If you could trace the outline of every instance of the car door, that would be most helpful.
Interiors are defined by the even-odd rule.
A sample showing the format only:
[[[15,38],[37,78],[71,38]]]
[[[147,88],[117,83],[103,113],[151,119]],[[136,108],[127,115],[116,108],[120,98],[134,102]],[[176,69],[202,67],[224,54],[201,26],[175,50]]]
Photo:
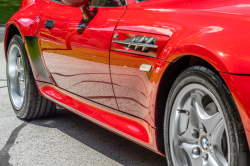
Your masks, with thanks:
[[[124,13],[126,8],[124,0],[119,1],[115,0],[93,0],[91,3],[91,9],[95,14],[92,20],[88,23],[84,22],[80,8],[68,6],[63,4],[58,0],[56,2],[49,0],[42,0],[47,3],[48,9],[41,21],[41,32],[40,34],[42,51],[45,64],[55,85],[61,88],[85,98],[112,108],[118,109],[113,90],[111,81],[109,63],[109,51],[114,29],[119,19]]]
[[[119,21],[118,27],[115,31],[111,46],[110,59],[110,63],[111,73],[114,91],[116,96],[117,103],[120,111],[128,113],[140,118],[144,119],[150,123],[152,119],[151,111],[156,109],[156,102],[157,87],[159,84],[160,78],[164,70],[165,63],[161,60],[157,58],[161,51],[168,41],[169,37],[155,34],[134,31],[120,30]],[[124,19],[122,17],[121,21]]]

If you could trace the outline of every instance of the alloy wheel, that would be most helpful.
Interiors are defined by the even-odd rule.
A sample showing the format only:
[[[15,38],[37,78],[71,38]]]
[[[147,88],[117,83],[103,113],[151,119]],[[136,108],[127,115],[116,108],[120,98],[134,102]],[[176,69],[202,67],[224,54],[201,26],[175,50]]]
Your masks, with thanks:
[[[18,45],[14,44],[9,49],[7,64],[7,75],[9,92],[11,101],[16,110],[18,110],[22,107],[25,93],[26,83],[26,73],[24,61],[23,56]]]
[[[224,166],[228,165],[230,151],[228,138],[228,133],[225,122],[225,119],[219,103],[214,96],[205,86],[198,84],[193,83],[188,85],[181,89],[177,95],[173,104],[170,120],[169,128],[169,134],[170,150],[173,163],[176,166],[188,165],[197,166]]]

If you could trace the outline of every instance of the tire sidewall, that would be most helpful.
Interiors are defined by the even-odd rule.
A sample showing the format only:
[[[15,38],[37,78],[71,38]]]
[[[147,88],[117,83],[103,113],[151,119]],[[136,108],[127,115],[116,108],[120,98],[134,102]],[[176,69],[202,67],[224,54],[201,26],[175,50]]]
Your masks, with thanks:
[[[237,159],[239,154],[238,145],[237,130],[234,123],[233,119],[232,114],[229,113],[233,110],[231,110],[231,107],[226,98],[228,89],[226,89],[222,85],[222,80],[215,75],[213,76],[203,71],[197,69],[191,68],[193,69],[188,69],[185,71],[177,78],[172,87],[168,98],[165,111],[164,122],[164,141],[167,161],[169,166],[173,166],[173,164],[170,151],[169,132],[169,125],[172,109],[172,107],[176,97],[182,88],[192,83],[195,83],[200,84],[204,86],[214,95],[218,102],[221,107],[223,115],[225,119],[226,126],[228,133],[228,140],[230,143],[230,162],[229,162],[231,166],[236,166],[238,162]]]

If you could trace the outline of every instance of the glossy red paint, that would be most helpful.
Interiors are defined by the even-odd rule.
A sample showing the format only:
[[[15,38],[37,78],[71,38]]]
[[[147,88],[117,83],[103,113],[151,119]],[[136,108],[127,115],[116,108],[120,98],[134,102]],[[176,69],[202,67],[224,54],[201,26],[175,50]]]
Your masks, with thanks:
[[[111,50],[116,51],[122,52],[135,54],[152,57],[156,58],[159,55],[169,39],[169,37],[167,36],[159,35],[144,33],[137,32],[125,31],[116,30],[113,36],[119,36],[116,38],[113,37],[112,41],[113,40],[119,40],[124,41],[130,38],[132,38],[136,36],[141,36],[152,37],[157,38],[157,40],[155,44],[156,46],[157,44],[158,48],[153,48],[148,52],[137,51],[132,49],[130,49],[121,44],[112,42],[111,46]]]
[[[22,6],[22,4],[27,4],[20,8],[20,10],[14,15],[13,15],[7,23],[6,25],[6,29],[9,29],[10,26],[14,25],[19,31],[22,36],[28,36],[32,35],[30,29],[31,24],[33,23],[36,18],[40,16],[42,17],[43,15],[43,10],[38,10],[41,9],[42,5],[40,0],[24,0],[21,5]],[[40,6],[41,4],[41,8]]]
[[[4,41],[7,41],[8,39],[9,30],[7,28],[4,33]],[[5,57],[7,61],[7,50],[8,52],[7,47],[7,42],[4,42],[4,47]]]
[[[163,35],[167,35],[171,38],[159,57],[164,60],[170,62],[174,61],[182,56],[189,55],[197,56],[207,61],[219,71],[238,74],[250,74],[250,54],[247,50],[250,36],[249,30],[250,26],[248,23],[250,6],[248,1],[244,0],[234,1],[225,0],[213,2],[204,0],[200,1],[189,1],[185,0],[181,1],[163,0],[155,0],[157,1],[143,2],[129,5],[126,12],[119,22],[116,29],[123,30],[136,31]]]
[[[146,57],[141,56],[132,54],[118,52],[116,51],[110,51],[110,65],[112,81],[117,103],[120,111],[130,114],[145,120],[153,126],[155,127],[154,119],[155,121],[156,100],[157,92],[160,80],[165,70],[169,64],[163,61],[156,58]],[[152,65],[152,68],[150,72],[141,71],[139,69],[142,64]]]
[[[36,0],[22,0],[20,7],[20,9],[24,8],[34,3]]]
[[[81,112],[86,115],[91,117],[107,125],[127,134],[144,142],[149,143],[149,137],[148,133],[146,129],[150,127],[149,125],[145,128],[140,124],[130,119],[125,118],[118,115],[114,113],[96,109],[97,108],[87,108],[86,103],[84,103],[69,96],[54,88],[50,86],[46,86],[42,88],[41,87],[41,91],[46,94],[60,102],[72,108]]]
[[[53,79],[55,84],[61,88],[83,97],[108,106],[112,108],[118,109],[113,90],[110,76],[109,61],[109,54],[110,44],[115,27],[119,19],[125,13],[126,6],[111,8],[91,8],[95,14],[92,20],[88,22],[85,22],[79,8],[65,5],[46,0],[45,2],[49,4],[49,8],[41,22],[40,38],[41,38],[42,55],[44,59],[45,64]],[[55,22],[53,28],[49,29],[44,26],[45,20],[54,20]],[[65,19],[65,13],[66,13],[72,17]]]
[[[25,1],[25,0],[21,2],[25,4],[26,4],[25,7],[20,8],[20,10],[12,16],[6,25],[6,29],[9,30],[13,29],[13,27],[17,28],[18,32],[19,31],[22,38],[24,42],[26,49],[28,51],[26,43],[24,36],[33,36],[31,29],[31,26],[38,17],[43,17],[43,13],[47,10],[45,9],[43,10],[44,5],[41,0],[29,0]],[[46,81],[38,74],[29,56],[29,58],[34,76],[36,80],[42,81]],[[7,41],[8,36],[6,34],[5,47],[5,52],[7,57]],[[39,36],[40,32],[39,32],[35,34],[37,35],[35,36]],[[26,52],[29,54],[29,51]]]
[[[249,93],[250,95],[250,85],[249,87],[250,80],[250,76],[248,75],[235,75],[224,73],[220,73],[223,78],[227,84],[232,94],[235,101],[243,123],[245,131],[248,141],[248,145],[250,145],[250,102]]]
[[[27,50],[27,46],[24,36],[36,36],[38,40],[41,59],[51,80],[52,84],[48,84],[37,72],[30,58],[30,53],[28,52],[33,73],[40,91],[40,94],[58,104],[104,127],[156,152],[163,155],[157,146],[156,129],[156,103],[159,85],[166,68],[180,58],[187,55],[197,56],[205,60],[220,72],[233,95],[242,119],[247,136],[250,144],[250,106],[248,101],[250,66],[250,55],[248,48],[250,36],[249,29],[250,6],[247,0],[196,1],[186,0],[177,1],[169,0],[151,0],[138,3],[133,0],[127,0],[127,6],[112,8],[91,7],[91,10],[95,13],[95,17],[89,22],[84,22],[81,10],[47,0],[23,0],[19,11],[11,17],[6,26],[5,37],[5,52],[7,56],[8,36],[15,26],[22,36]],[[158,43],[162,49],[152,51],[153,57],[147,54],[125,49],[120,45],[112,43],[114,33],[121,33],[121,39],[126,39],[126,35],[134,35],[157,36],[162,42]],[[148,72],[139,71],[140,64],[148,64],[153,66],[152,71]],[[50,29],[45,28],[44,24],[47,19],[55,20],[54,28]],[[36,22],[36,18],[41,18],[40,24]],[[35,33],[37,26],[39,30]]]
[[[41,18],[39,17],[38,16],[30,26],[30,30],[32,35],[35,36],[36,35],[38,31],[40,26],[40,22]]]
[[[156,132],[154,128],[151,127],[148,123],[143,120],[117,111],[107,107],[96,104],[90,101],[77,96],[70,93],[52,85],[47,84],[42,82],[36,82],[40,90],[40,94],[56,103],[57,103],[75,113],[85,118],[94,122],[101,126],[114,132],[143,146],[162,155],[165,155],[159,151],[158,151],[156,142],[154,141]]]

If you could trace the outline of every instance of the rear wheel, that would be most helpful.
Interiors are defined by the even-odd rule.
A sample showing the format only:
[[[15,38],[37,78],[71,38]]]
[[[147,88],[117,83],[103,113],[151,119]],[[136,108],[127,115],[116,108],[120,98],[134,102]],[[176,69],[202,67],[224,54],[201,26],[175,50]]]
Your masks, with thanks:
[[[15,35],[12,39],[9,45],[7,57],[7,66],[6,64],[7,69],[6,71],[9,95],[12,106],[17,116],[22,119],[29,119],[42,118],[54,115],[56,111],[56,107],[55,104],[39,95],[34,78],[32,72],[29,62],[27,53],[22,39],[19,35]]]
[[[174,84],[169,95],[166,108],[164,124],[164,135],[166,152],[169,165],[180,166],[184,165],[195,166],[224,166],[231,165],[236,166],[240,163],[247,163],[246,158],[243,157],[241,162],[239,158],[242,151],[244,155],[248,151],[248,147],[245,134],[241,120],[231,95],[221,79],[212,71],[203,67],[197,66],[196,67],[192,67],[183,72],[177,79]]]

